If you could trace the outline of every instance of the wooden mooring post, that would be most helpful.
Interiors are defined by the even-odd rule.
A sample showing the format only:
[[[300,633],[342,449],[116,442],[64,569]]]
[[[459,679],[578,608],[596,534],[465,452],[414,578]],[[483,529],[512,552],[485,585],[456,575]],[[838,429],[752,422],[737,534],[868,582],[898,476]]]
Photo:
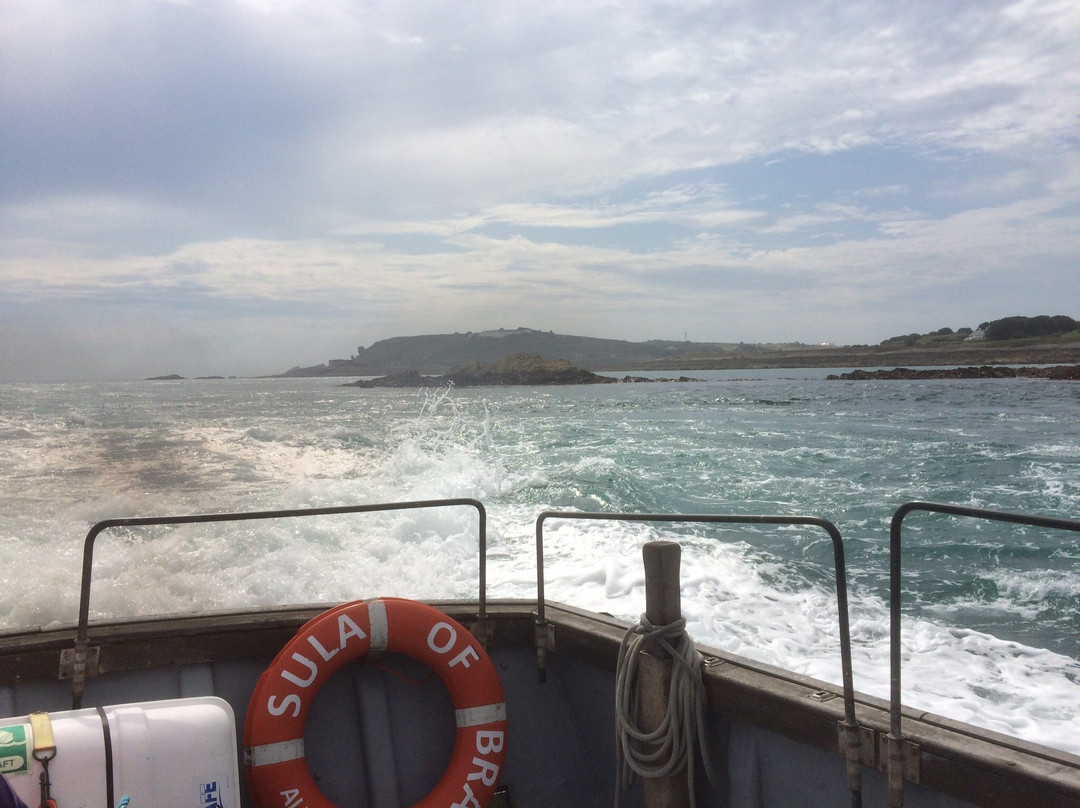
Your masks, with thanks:
[[[680,581],[681,545],[667,541],[653,541],[643,545],[643,557],[645,576],[646,617],[653,626],[669,625],[682,617]],[[643,652],[639,659],[638,684],[640,697],[642,730],[651,732],[661,725],[668,710],[673,661],[658,642],[650,641],[643,646]],[[666,777],[643,780],[644,808],[685,808],[689,803],[689,790],[685,771],[681,770]]]

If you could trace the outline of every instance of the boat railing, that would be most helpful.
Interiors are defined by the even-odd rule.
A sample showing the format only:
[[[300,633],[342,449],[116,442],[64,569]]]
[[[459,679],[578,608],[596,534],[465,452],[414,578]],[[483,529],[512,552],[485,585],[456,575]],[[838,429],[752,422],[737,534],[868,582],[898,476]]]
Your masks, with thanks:
[[[853,806],[861,805],[861,745],[856,717],[848,610],[847,579],[843,540],[837,527],[831,521],[818,517],[798,515],[671,514],[586,512],[549,510],[541,513],[536,520],[537,609],[536,618],[536,649],[541,681],[545,676],[547,654],[553,645],[545,612],[544,551],[543,529],[545,521],[554,519],[668,523],[695,523],[737,525],[809,526],[824,530],[832,541],[838,616],[844,711],[840,741],[847,764],[847,771]]]
[[[95,544],[100,534],[111,529],[121,528],[282,519],[464,506],[476,508],[478,515],[478,618],[487,618],[486,603],[487,574],[486,569],[487,545],[487,516],[485,506],[474,498],[450,498],[445,499],[262,511],[182,515],[176,516],[116,518],[99,521],[91,527],[84,542],[78,623],[71,664],[72,694],[73,709],[80,708],[88,671],[90,598]]]
[[[1024,525],[1035,527],[1080,532],[1080,520],[1051,517],[924,501],[910,501],[900,506],[893,514],[890,530],[890,733],[887,739],[888,747],[887,766],[891,807],[903,806],[904,779],[918,780],[912,770],[918,757],[917,751],[910,748],[902,734],[901,672],[902,546],[902,528],[905,518],[914,511]]]

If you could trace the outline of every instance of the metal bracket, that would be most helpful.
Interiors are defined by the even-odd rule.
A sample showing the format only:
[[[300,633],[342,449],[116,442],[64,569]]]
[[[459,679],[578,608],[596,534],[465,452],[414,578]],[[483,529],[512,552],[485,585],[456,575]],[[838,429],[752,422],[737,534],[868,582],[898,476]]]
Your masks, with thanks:
[[[851,760],[857,759],[861,766],[872,769],[879,768],[878,751],[878,737],[873,728],[861,725],[851,728],[841,718],[838,722],[838,747],[842,756]]]
[[[551,651],[555,650],[555,626],[546,620],[542,621],[534,618],[535,630],[534,632],[535,644],[538,650],[542,649],[546,651]]]
[[[838,720],[838,747],[840,755],[844,758],[849,788],[853,794],[861,794],[862,786],[862,766],[873,766],[876,748],[874,730],[855,723],[849,723],[847,719]]]
[[[890,808],[902,808],[904,801],[904,783],[908,782],[916,784],[920,783],[920,745],[889,733],[880,737],[882,750],[886,754],[880,755],[879,768],[887,773],[888,781],[889,802]]]
[[[837,694],[824,690],[818,690],[809,694],[808,697],[812,700],[823,703],[831,700],[837,697]]]
[[[535,630],[534,637],[537,656],[539,682],[546,682],[547,657],[549,652],[555,649],[555,638],[554,627],[547,619],[542,620],[534,616]]]
[[[494,630],[493,621],[486,619],[480,619],[467,623],[467,629],[485,650],[489,649],[493,645]]]
[[[921,748],[918,743],[902,738],[897,740],[888,734],[881,734],[880,739],[881,754],[878,759],[878,769],[888,772],[890,767],[890,760],[899,761],[904,781],[919,785],[921,779],[920,764]]]
[[[860,762],[862,766],[872,769],[877,768],[878,764],[878,736],[873,728],[860,725],[858,729],[859,731],[859,742]]]
[[[59,680],[64,681],[73,679],[75,672],[76,648],[66,648],[61,650],[59,664]],[[100,646],[90,646],[86,650],[85,677],[92,677],[98,675],[99,665],[99,658]]]

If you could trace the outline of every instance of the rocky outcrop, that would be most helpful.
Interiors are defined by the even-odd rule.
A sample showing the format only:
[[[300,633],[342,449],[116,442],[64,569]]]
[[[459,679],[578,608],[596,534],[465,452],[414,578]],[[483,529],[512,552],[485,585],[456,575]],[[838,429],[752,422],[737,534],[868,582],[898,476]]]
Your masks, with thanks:
[[[825,377],[829,380],[914,380],[937,379],[987,379],[1010,378],[1043,378],[1047,379],[1080,381],[1080,365],[1070,365],[1047,367],[1016,367],[983,365],[951,368],[917,369],[898,367],[891,370],[878,370],[874,371],[858,370],[841,374],[831,374]]]
[[[459,387],[494,386],[531,386],[601,384],[625,382],[672,381],[668,379],[651,379],[627,376],[621,379],[599,375],[575,366],[565,359],[548,360],[534,354],[516,354],[491,364],[483,364],[476,362],[456,367],[447,374],[432,376],[423,375],[415,370],[385,376],[369,380],[361,380],[345,385],[366,388],[388,387],[393,388],[438,387],[450,385]],[[678,381],[694,381],[682,376]]]

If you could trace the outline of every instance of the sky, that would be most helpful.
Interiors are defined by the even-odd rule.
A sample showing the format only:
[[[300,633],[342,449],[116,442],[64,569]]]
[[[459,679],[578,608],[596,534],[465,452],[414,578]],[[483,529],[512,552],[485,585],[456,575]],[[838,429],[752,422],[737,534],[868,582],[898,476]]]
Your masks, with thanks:
[[[843,0],[671,0],[481,0],[436,2],[409,0],[2,0],[0,15],[0,381],[135,379],[153,375],[262,375],[350,356],[361,346],[395,336],[523,327],[614,339],[873,344],[899,334],[965,327],[1010,315],[1080,314],[1080,5],[1074,0]]]

